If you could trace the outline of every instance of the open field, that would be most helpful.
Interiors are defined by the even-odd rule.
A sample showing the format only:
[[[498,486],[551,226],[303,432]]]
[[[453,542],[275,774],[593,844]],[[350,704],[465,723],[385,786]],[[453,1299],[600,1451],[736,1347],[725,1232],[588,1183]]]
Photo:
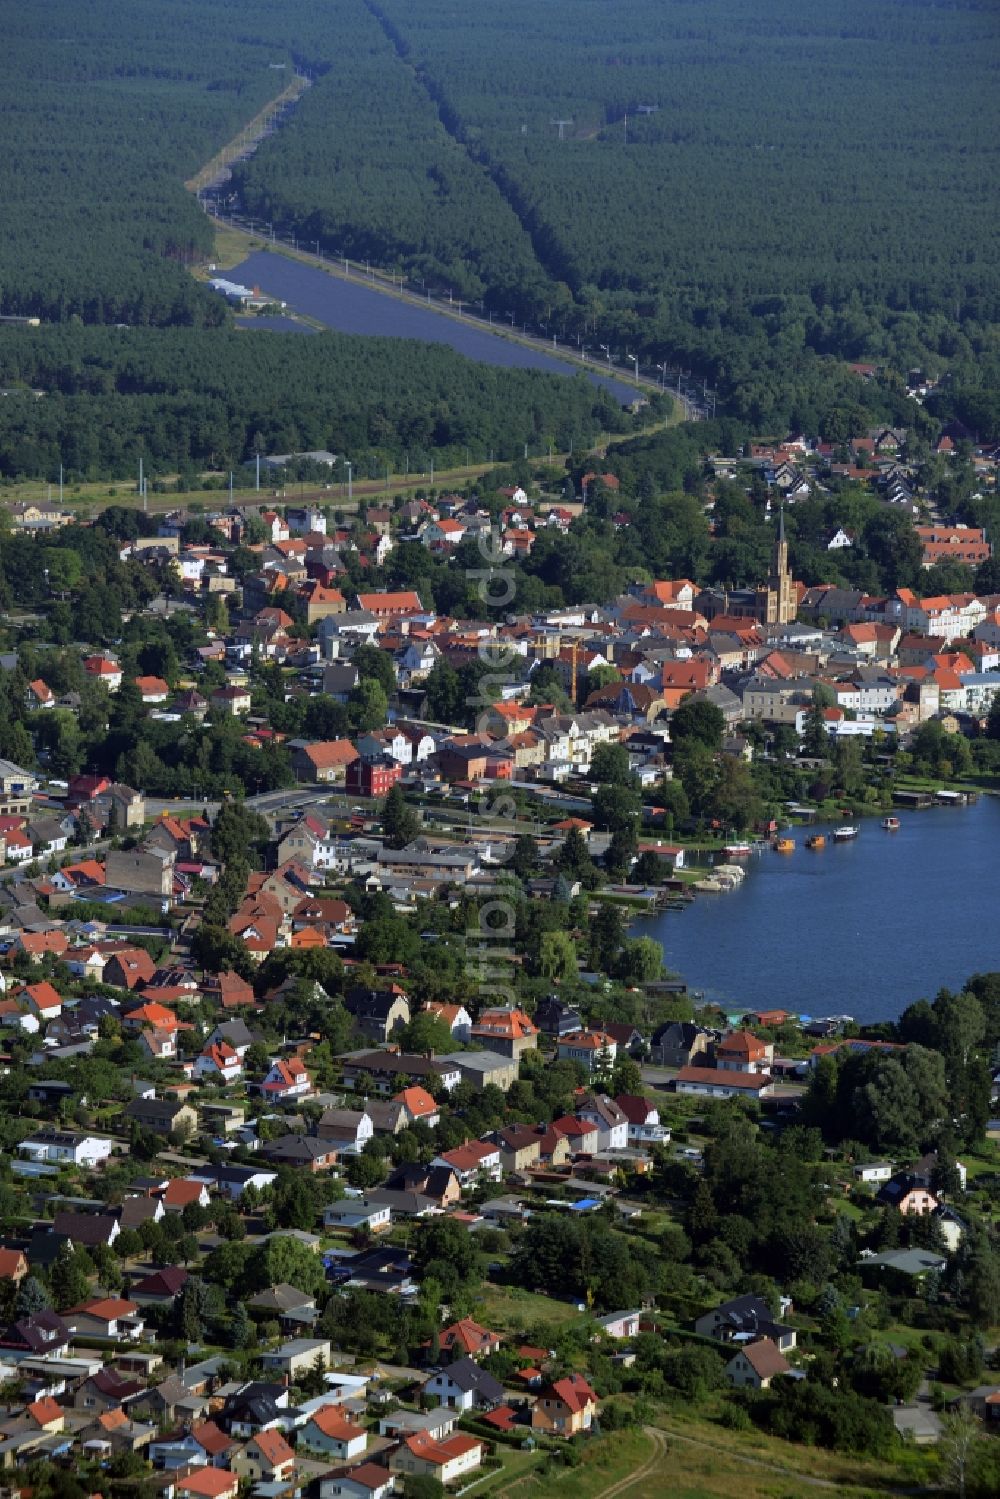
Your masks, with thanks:
[[[912,1462],[900,1465],[858,1460],[820,1450],[797,1447],[758,1434],[723,1431],[707,1421],[662,1414],[640,1432],[614,1433],[589,1443],[577,1468],[539,1473],[536,1466],[491,1490],[507,1499],[639,1499],[658,1499],[667,1492],[674,1499],[794,1499],[806,1491],[857,1499],[925,1489],[929,1476],[927,1457],[914,1451]]]
[[[581,1315],[572,1303],[556,1300],[543,1294],[486,1284],[477,1300],[477,1316],[487,1325],[501,1333],[536,1325],[545,1325],[558,1328],[578,1319]]]

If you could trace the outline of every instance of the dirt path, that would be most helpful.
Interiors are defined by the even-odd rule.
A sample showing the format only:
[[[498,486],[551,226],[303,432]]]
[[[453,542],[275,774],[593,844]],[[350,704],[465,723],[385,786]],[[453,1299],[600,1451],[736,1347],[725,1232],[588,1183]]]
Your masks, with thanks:
[[[648,1460],[632,1474],[610,1486],[597,1495],[595,1499],[617,1499],[617,1496],[625,1494],[634,1486],[652,1474],[667,1454],[668,1444],[663,1432],[653,1427],[647,1426],[642,1428],[653,1444],[653,1451]]]

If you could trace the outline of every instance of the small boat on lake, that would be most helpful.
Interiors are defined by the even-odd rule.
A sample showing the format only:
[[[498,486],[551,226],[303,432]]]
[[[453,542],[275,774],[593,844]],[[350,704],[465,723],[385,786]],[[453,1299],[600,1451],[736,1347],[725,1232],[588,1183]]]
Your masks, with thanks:
[[[724,846],[723,851],[724,857],[728,860],[740,858],[748,858],[752,851],[750,842],[735,842]]]
[[[891,831],[898,831],[901,825],[900,819],[894,816],[888,816],[881,821],[881,826],[884,830]]]
[[[793,852],[796,846],[794,839],[783,837],[779,837],[775,841],[773,846],[776,852],[785,854]]]
[[[825,835],[821,834],[816,834],[806,838],[806,848],[816,850],[824,848],[826,840]]]
[[[835,841],[847,841],[855,839],[858,836],[859,830],[857,826],[843,826],[835,829],[832,835]]]

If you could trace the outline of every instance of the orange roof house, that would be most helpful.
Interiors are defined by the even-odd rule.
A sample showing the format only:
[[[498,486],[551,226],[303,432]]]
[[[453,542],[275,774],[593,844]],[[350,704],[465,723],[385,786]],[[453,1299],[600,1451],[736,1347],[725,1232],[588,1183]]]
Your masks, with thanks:
[[[58,930],[35,932],[22,931],[18,935],[17,942],[23,952],[34,961],[40,961],[45,954],[52,954],[60,958],[69,948],[69,941],[64,931]]]
[[[439,1106],[427,1090],[419,1086],[411,1086],[402,1090],[393,1096],[393,1101],[402,1103],[413,1120],[423,1119],[428,1120],[434,1119],[440,1114]]]
[[[175,1479],[175,1493],[182,1499],[236,1499],[239,1487],[239,1474],[212,1466],[203,1466],[184,1476]]]
[[[773,1045],[760,1039],[747,1030],[737,1030],[724,1035],[717,1044],[715,1053],[716,1065],[721,1069],[733,1069],[743,1071],[758,1071],[767,1067],[773,1058]]]
[[[295,1463],[295,1453],[281,1432],[275,1429],[264,1429],[252,1436],[239,1454],[234,1454],[232,1465],[241,1475],[281,1482],[292,1475]]]
[[[518,1008],[495,1007],[484,1009],[471,1028],[472,1039],[504,1055],[514,1058],[537,1046],[539,1030],[524,1011]]]
[[[25,1414],[30,1421],[41,1429],[50,1432],[58,1432],[63,1430],[65,1422],[65,1414],[62,1407],[52,1397],[46,1396],[35,1401],[26,1407]]]
[[[568,1436],[591,1427],[597,1407],[597,1395],[582,1374],[573,1373],[539,1390],[532,1412],[532,1429]]]
[[[0,1248],[0,1281],[10,1280],[16,1283],[20,1282],[28,1272],[29,1268],[28,1260],[23,1252],[19,1249]]]
[[[190,1204],[206,1206],[209,1194],[204,1183],[183,1178],[177,1178],[170,1180],[161,1195],[161,1200],[168,1211],[181,1211]]]
[[[379,618],[386,618],[424,612],[418,592],[412,590],[391,592],[368,592],[357,595],[358,608]]]
[[[30,1010],[41,1018],[52,1019],[61,1014],[62,1004],[61,996],[47,980],[25,986],[16,993],[15,997],[26,1002]]]
[[[499,1335],[482,1326],[469,1317],[464,1317],[442,1330],[439,1336],[439,1345],[441,1352],[459,1356],[467,1355],[471,1357],[481,1356],[498,1351],[502,1342]]]
[[[102,978],[105,983],[133,990],[148,984],[156,972],[156,966],[150,954],[144,948],[132,948],[117,951],[112,954],[105,965]]]
[[[158,1031],[177,1031],[179,1022],[173,1011],[155,1001],[150,1001],[125,1015],[122,1020],[122,1025],[133,1030],[140,1030],[145,1027]]]

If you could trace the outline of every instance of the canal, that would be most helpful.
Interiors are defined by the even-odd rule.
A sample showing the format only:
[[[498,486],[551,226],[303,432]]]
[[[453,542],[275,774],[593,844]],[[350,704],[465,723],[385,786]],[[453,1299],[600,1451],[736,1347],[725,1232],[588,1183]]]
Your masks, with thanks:
[[[476,320],[460,321],[423,306],[398,300],[389,294],[329,274],[322,269],[270,251],[256,251],[224,274],[229,279],[248,286],[254,286],[284,302],[294,311],[314,319],[334,331],[355,335],[405,338],[445,344],[470,359],[500,367],[542,370],[547,373],[574,376],[582,372],[576,365],[494,334]],[[586,371],[586,379],[608,391],[624,406],[640,394],[634,386],[595,371]],[[254,326],[256,320],[242,320],[244,326]]]
[[[956,989],[974,972],[1000,969],[1000,798],[985,796],[972,806],[900,814],[901,828],[894,833],[881,830],[878,818],[861,820],[859,838],[813,851],[805,849],[806,830],[795,830],[796,851],[784,856],[769,850],[746,861],[747,876],[738,890],[721,894],[700,894],[690,906],[636,921],[632,934],[652,936],[663,945],[666,965],[728,1011],[778,1007],[815,1016],[844,1012],[863,1022],[896,1017],[917,997],[932,998],[941,986]]]

